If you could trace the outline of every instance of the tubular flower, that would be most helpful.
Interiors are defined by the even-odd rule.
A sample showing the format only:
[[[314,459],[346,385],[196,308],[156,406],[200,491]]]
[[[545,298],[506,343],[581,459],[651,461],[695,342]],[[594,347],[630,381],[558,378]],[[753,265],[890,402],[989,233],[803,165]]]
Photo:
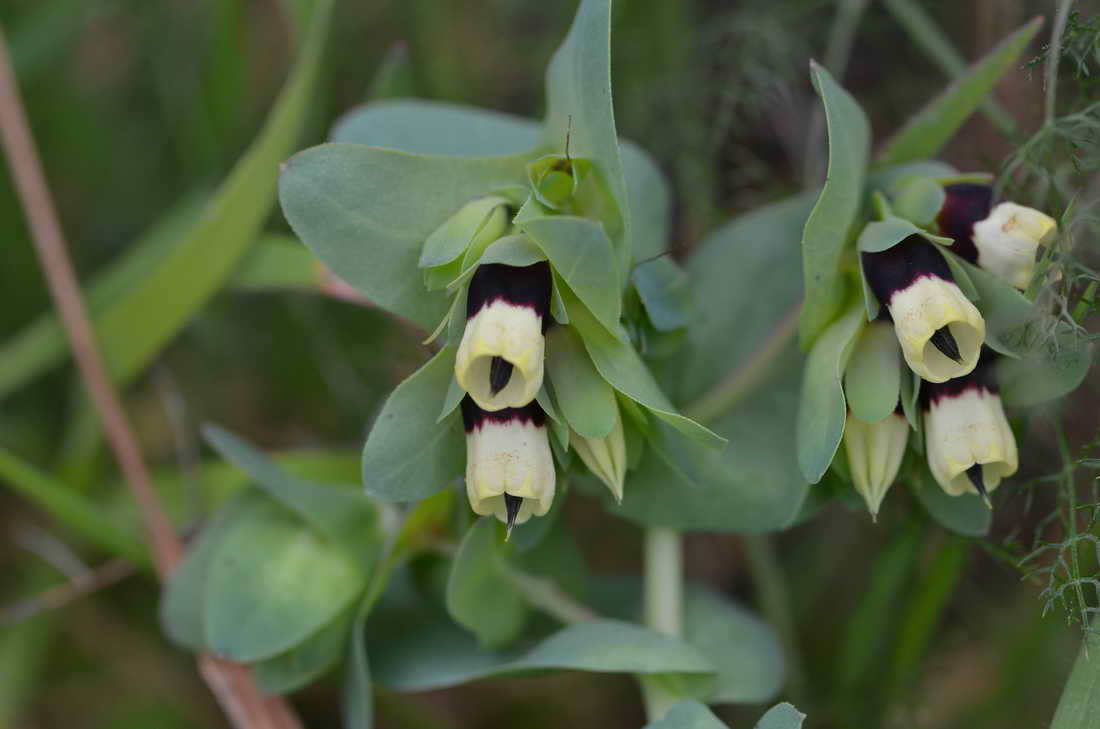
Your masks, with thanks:
[[[466,481],[468,499],[474,512],[481,515],[493,515],[508,526],[509,534],[515,525],[524,523],[532,516],[541,516],[547,513],[552,503],[555,490],[555,470],[545,425],[546,415],[535,400],[524,407],[487,411],[480,407],[467,395],[461,404],[467,446]]]
[[[874,520],[877,516],[882,500],[896,478],[906,447],[910,430],[908,422],[900,411],[895,411],[879,422],[867,423],[848,413],[844,433],[844,443],[850,472],[856,489],[864,499]]]
[[[959,255],[1007,281],[1017,289],[1027,289],[1033,275],[1038,249],[1052,232],[1057,231],[1057,223],[1053,218],[1037,210],[1010,202],[992,205],[992,189],[989,185],[971,184],[947,185],[945,203],[937,219],[941,232],[957,241],[952,249]]]
[[[1002,479],[1015,473],[1018,467],[1018,455],[1014,436],[1007,421],[996,385],[992,380],[989,361],[990,355],[986,354],[981,365],[969,375],[941,384],[925,384],[922,389],[928,464],[935,479],[949,495],[958,496],[968,492],[979,492],[989,505],[988,493],[994,490]]]
[[[588,438],[580,435],[574,431],[570,431],[570,443],[588,469],[610,489],[616,500],[621,503],[623,496],[623,487],[627,463],[623,425],[620,416],[610,432],[605,438]]]
[[[985,323],[979,311],[966,297],[955,282],[943,257],[932,244],[913,234],[890,249],[876,253],[862,253],[863,269],[868,283],[881,304],[885,306],[891,319],[906,362],[913,371],[929,382],[943,382],[970,372],[976,365],[985,334]]]
[[[551,286],[551,275],[548,263],[542,262],[527,267],[515,267],[502,264],[487,264],[479,266],[470,283],[467,304],[467,324],[456,356],[455,375],[458,383],[482,409],[492,411],[525,406],[535,399],[543,381],[545,344],[543,334],[547,324]]]

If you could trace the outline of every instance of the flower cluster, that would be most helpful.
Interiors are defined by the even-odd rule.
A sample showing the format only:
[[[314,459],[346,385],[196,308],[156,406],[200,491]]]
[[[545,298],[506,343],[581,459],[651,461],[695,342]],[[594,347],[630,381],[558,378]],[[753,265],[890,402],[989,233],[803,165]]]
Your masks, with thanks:
[[[1003,410],[993,366],[1000,355],[989,346],[986,318],[959,283],[968,263],[1022,291],[1030,286],[1038,254],[1058,229],[1054,219],[1038,211],[1010,202],[994,203],[993,187],[983,182],[919,180],[915,183],[941,193],[937,212],[928,220],[902,218],[884,195],[876,199],[883,221],[889,221],[897,239],[871,240],[878,234],[861,236],[860,267],[873,321],[857,334],[848,360],[844,386],[850,408],[844,428],[844,444],[851,480],[874,517],[901,467],[911,428],[923,436],[923,448],[931,474],[948,495],[977,493],[990,505],[989,493],[1018,469],[1016,442]],[[886,377],[871,396],[864,395],[866,378],[882,378],[875,368],[891,368],[900,355],[914,376]],[[895,188],[895,199],[905,195],[904,185]],[[884,334],[892,323],[894,337]]]

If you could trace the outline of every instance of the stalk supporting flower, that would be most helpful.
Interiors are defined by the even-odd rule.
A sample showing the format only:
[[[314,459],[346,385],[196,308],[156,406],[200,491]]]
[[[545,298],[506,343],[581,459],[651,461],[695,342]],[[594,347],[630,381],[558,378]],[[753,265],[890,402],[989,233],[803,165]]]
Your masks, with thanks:
[[[992,354],[986,350],[978,367],[971,374],[943,383],[926,383],[922,388],[922,395],[928,464],[935,479],[949,495],[958,496],[968,492],[980,494],[990,504],[989,495],[1000,483],[1002,479],[1017,472],[1018,457],[1015,439],[1007,420],[991,369]]]
[[[623,425],[619,416],[610,434],[603,438],[588,438],[580,435],[574,431],[570,431],[570,443],[591,472],[601,480],[610,489],[616,500],[621,503],[623,496],[623,488],[627,463]]]
[[[895,480],[906,448],[910,427],[900,409],[879,422],[867,423],[848,413],[844,433],[844,442],[849,468],[856,490],[864,499],[873,519],[877,521],[877,515],[885,495]]]
[[[524,523],[532,516],[541,516],[548,512],[553,500],[555,489],[555,470],[546,430],[546,415],[536,400],[520,408],[508,408],[492,411],[481,409],[470,396],[465,396],[461,404],[467,447],[466,481],[467,493],[473,511],[480,515],[493,515],[508,526],[509,535],[514,525]]]
[[[953,251],[967,260],[1006,280],[1015,287],[1022,290],[1027,288],[1032,278],[1039,249],[1057,230],[1057,223],[1053,218],[1037,210],[1011,202],[1003,202],[994,206],[992,186],[979,184],[962,183],[945,186],[946,198],[937,220],[941,233],[954,239]]]
[[[891,318],[906,362],[913,371],[929,382],[943,382],[974,370],[985,335],[985,322],[977,309],[966,297],[955,282],[942,255],[933,245],[916,234],[879,253],[862,253],[863,269],[869,285]]]
[[[544,368],[544,331],[547,324],[551,285],[550,269],[546,261],[524,267],[515,267],[502,264],[480,265],[470,282],[467,304],[467,324],[456,356],[455,373],[457,382],[482,409],[491,411],[525,406],[535,398],[542,384]]]

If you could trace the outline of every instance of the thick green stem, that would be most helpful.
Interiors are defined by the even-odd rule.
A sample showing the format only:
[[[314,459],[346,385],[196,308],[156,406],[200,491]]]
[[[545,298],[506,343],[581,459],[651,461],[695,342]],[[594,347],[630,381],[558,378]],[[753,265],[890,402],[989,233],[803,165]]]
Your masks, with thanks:
[[[651,527],[645,533],[644,600],[644,619],[647,626],[657,631],[679,637],[682,631],[683,593],[682,541],[679,533],[670,529]],[[662,684],[659,676],[639,676],[648,718],[651,722],[662,718],[679,699]]]

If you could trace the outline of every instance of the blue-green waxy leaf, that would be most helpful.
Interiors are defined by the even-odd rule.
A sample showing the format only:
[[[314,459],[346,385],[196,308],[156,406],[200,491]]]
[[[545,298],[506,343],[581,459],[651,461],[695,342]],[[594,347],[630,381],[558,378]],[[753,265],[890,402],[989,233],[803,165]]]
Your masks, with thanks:
[[[368,624],[368,647],[374,676],[380,684],[399,691],[425,691],[455,686],[481,679],[555,671],[585,671],[599,673],[678,674],[702,677],[713,672],[713,666],[699,651],[681,640],[632,624],[615,620],[597,620],[565,627],[531,646],[493,653],[480,646],[472,635],[455,624],[399,575],[391,583],[387,594],[375,609]]]
[[[844,283],[840,268],[843,251],[850,238],[862,205],[870,145],[870,126],[864,113],[853,97],[839,85],[827,70],[811,61],[811,76],[824,106],[828,132],[829,154],[827,178],[817,202],[805,225],[802,242],[805,301],[801,317],[800,338],[803,348],[807,349],[835,317],[843,304],[845,294]]]
[[[603,438],[609,434],[619,416],[614,391],[595,368],[580,336],[573,327],[559,326],[548,331],[546,337],[546,369],[552,383],[555,398],[567,423],[576,433],[589,438]]]
[[[463,473],[465,455],[462,431],[457,418],[438,422],[439,412],[447,397],[453,378],[455,348],[449,345],[397,387],[387,400],[372,428],[363,451],[363,480],[368,492],[386,500],[411,501],[427,497],[448,486]]]
[[[491,224],[492,213],[509,202],[504,198],[497,196],[488,196],[467,203],[428,236],[424,244],[418,264],[421,269],[444,265],[455,260],[469,247],[483,226]],[[499,226],[491,226],[497,228],[502,228],[508,223],[502,212]]]
[[[463,273],[448,284],[447,289],[453,291],[470,280],[476,272],[478,265],[496,263],[520,267],[528,266],[547,259],[546,253],[528,236],[520,233],[498,238],[482,251],[471,249],[463,261]]]
[[[256,504],[227,530],[211,557],[205,587],[204,631],[206,645],[215,654],[241,662],[252,662],[278,655],[298,644],[340,614],[365,587],[366,577],[359,566],[280,504],[264,501]]]
[[[280,198],[285,216],[295,232],[334,273],[361,291],[370,301],[431,331],[445,314],[450,302],[442,292],[426,294],[418,264],[423,243],[431,233],[470,200],[490,194],[495,188],[523,180],[523,157],[467,158],[419,155],[352,144],[326,144],[301,152],[286,163],[279,182]]]
[[[542,143],[542,126],[535,121],[478,108],[418,99],[401,99],[368,103],[347,113],[337,123],[330,134],[330,141],[362,144],[427,155],[474,157],[522,154]]]
[[[983,103],[1002,76],[1015,66],[1019,57],[1042,25],[1042,18],[1036,18],[1003,40],[985,56],[970,67],[965,74],[954,81],[939,95],[918,112],[892,137],[881,148],[875,160],[876,166],[885,166],[934,157],[955,134],[968,117]]]
[[[371,671],[367,653],[366,630],[366,616],[365,612],[355,617],[351,632],[348,648],[348,668],[344,681],[342,701],[342,713],[344,729],[373,729],[373,697]]]
[[[1100,650],[1100,634],[1092,629],[1084,631],[1082,646],[1062,692],[1050,729],[1092,729],[1100,712],[1100,692],[1096,690],[1100,683],[1100,661],[1096,657]]]
[[[1017,359],[1004,358],[997,363],[996,375],[1003,403],[1008,406],[1026,407],[1061,397],[1075,390],[1087,375],[1091,362],[1092,345],[1083,339],[1079,332],[1070,331],[1066,325],[1059,325],[1054,335],[1035,343]]]
[[[223,457],[245,471],[259,488],[339,546],[348,550],[350,556],[360,564],[364,572],[369,572],[380,555],[383,538],[376,507],[360,489],[327,484],[310,483],[293,476],[270,460],[266,455],[222,428],[212,425],[203,427],[204,437]]]
[[[610,0],[582,0],[568,34],[552,59],[546,75],[547,111],[544,140],[556,153],[564,153],[567,137],[571,157],[590,159],[617,205],[623,221],[622,241],[616,239],[617,260],[624,274],[630,261],[631,217],[612,103],[610,61]]]
[[[796,433],[798,460],[803,475],[811,483],[818,483],[831,463],[842,438],[847,410],[842,381],[842,376],[857,335],[864,323],[863,306],[856,305],[849,308],[845,314],[828,328],[814,345],[806,362],[802,386]]]
[[[526,600],[506,573],[507,568],[504,543],[496,519],[492,517],[481,517],[468,531],[453,562],[447,586],[446,601],[448,611],[454,620],[474,633],[482,646],[490,649],[502,647],[516,638],[523,628],[529,611]]]
[[[226,533],[262,499],[257,493],[247,491],[239,494],[221,508],[189,548],[182,564],[172,573],[165,587],[160,607],[160,621],[165,632],[172,641],[193,651],[198,652],[206,649],[204,622],[206,586],[211,561]]]
[[[946,528],[963,536],[980,537],[987,535],[992,523],[992,512],[977,494],[964,494],[957,497],[949,495],[938,485],[930,475],[926,474],[913,480],[913,490],[918,500],[933,519]]]
[[[560,215],[527,219],[519,225],[545,253],[555,270],[607,331],[618,336],[621,313],[621,289],[616,261],[609,239],[600,225],[581,218]]]
[[[687,325],[691,319],[692,307],[692,290],[691,281],[685,272],[670,257],[660,257],[638,263],[633,270],[631,278],[653,325],[658,331],[670,331]]]
[[[713,663],[717,671],[713,686],[705,697],[708,703],[758,703],[771,699],[783,689],[785,670],[782,648],[774,631],[760,618],[745,608],[720,594],[702,586],[692,586],[685,595],[684,614],[684,640],[696,647]]]
[[[755,729],[801,729],[806,715],[800,712],[791,703],[783,702],[769,709],[755,725]]]
[[[892,195],[893,211],[899,216],[921,227],[930,227],[940,212],[946,199],[945,186],[935,179],[927,176],[914,176],[900,181],[894,188]]]
[[[858,338],[844,373],[844,391],[848,406],[856,418],[868,423],[877,423],[892,413],[898,405],[902,376],[900,348],[893,327],[886,321],[869,324]]]
[[[692,700],[678,702],[672,707],[665,716],[647,724],[643,729],[727,729],[727,725],[720,720],[702,703]]]
[[[857,243],[858,249],[862,252],[875,253],[885,251],[899,243],[911,235],[920,235],[931,242],[943,245],[953,245],[954,239],[934,235],[918,227],[908,220],[900,217],[889,217],[883,220],[870,222],[866,225],[860,234]]]
[[[618,391],[644,407],[696,443],[714,447],[724,445],[725,439],[679,413],[657,383],[641,358],[631,345],[625,343],[626,335],[620,331],[620,339],[613,337],[576,298],[571,291],[564,287],[562,291],[571,321],[581,335],[586,349],[601,376]]]
[[[283,694],[295,691],[313,682],[334,666],[343,652],[351,626],[352,612],[349,610],[288,651],[255,664],[252,667],[258,683],[266,694]]]
[[[664,253],[669,245],[670,215],[670,191],[666,178],[649,154],[639,146],[627,140],[621,140],[621,155],[630,203],[631,233],[633,238],[632,253],[635,261],[642,261]]]

